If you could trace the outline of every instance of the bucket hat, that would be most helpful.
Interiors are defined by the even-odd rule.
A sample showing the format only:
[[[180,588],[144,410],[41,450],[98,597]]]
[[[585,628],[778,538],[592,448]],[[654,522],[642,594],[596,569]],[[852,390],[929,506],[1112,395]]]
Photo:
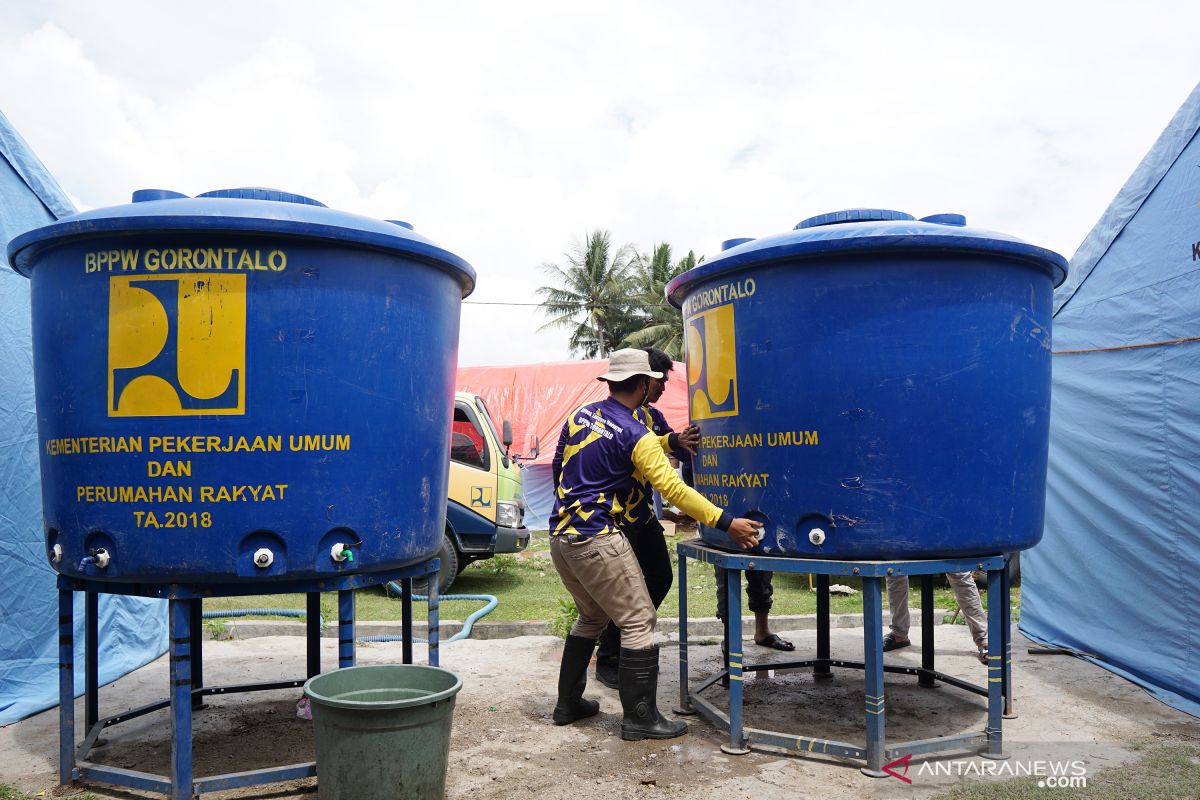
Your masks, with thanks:
[[[651,369],[648,355],[645,351],[635,348],[626,348],[615,351],[610,355],[608,372],[598,377],[597,380],[613,382],[620,382],[636,375],[644,375],[658,379],[663,378],[663,373]]]

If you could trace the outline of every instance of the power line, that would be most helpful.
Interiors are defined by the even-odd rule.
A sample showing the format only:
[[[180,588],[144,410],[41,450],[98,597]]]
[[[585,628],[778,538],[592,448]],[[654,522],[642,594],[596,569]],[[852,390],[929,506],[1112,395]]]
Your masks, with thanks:
[[[485,301],[478,301],[464,300],[462,304],[481,305],[503,306],[524,307],[546,307],[545,303],[523,302]],[[669,304],[665,303],[657,304],[615,303],[608,304],[598,304],[593,307],[618,308],[628,308],[632,307],[643,308],[674,308]]]
[[[539,303],[524,303],[512,302],[490,301],[476,301],[464,300],[463,304],[486,305],[517,306],[539,307],[544,304]]]

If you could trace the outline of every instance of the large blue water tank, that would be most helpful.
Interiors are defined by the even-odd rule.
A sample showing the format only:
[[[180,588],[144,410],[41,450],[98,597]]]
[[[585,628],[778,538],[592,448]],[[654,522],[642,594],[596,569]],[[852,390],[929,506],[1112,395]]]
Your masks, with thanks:
[[[918,220],[899,211],[856,209],[807,219],[789,233],[753,240],[732,240],[720,255],[675,279],[667,288],[670,302],[683,309],[691,417],[703,434],[695,466],[696,488],[722,507],[766,522],[760,551],[775,555],[855,559],[933,558],[1014,551],[1034,546],[1042,537],[1050,407],[1052,290],[1065,279],[1065,258],[1003,234],[967,227],[961,215],[945,214]],[[725,533],[704,527],[703,539],[718,546],[733,547]]]
[[[228,583],[308,580],[397,568],[434,556],[442,542],[447,489],[449,439],[461,299],[474,288],[475,273],[465,261],[401,225],[335,211],[305,197],[266,189],[235,189],[194,197],[154,189],[136,192],[132,204],[78,214],[20,236],[9,245],[9,262],[31,279],[34,361],[47,553],[62,574],[114,582]]]

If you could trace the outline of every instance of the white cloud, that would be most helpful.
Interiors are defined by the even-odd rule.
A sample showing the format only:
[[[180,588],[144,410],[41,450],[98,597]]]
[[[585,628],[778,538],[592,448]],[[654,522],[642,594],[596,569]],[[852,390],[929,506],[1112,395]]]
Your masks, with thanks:
[[[1167,36],[1200,23],[1198,4],[1161,2],[1120,9],[1080,3],[1011,3],[988,9],[937,4],[613,3],[591,7],[547,3],[351,4],[213,2],[193,7],[146,2],[23,4],[0,11],[0,106],[66,188],[87,207],[123,203],[132,189],[157,186],[192,193],[233,185],[271,185],[315,197],[336,208],[412,222],[419,231],[472,262],[480,273],[476,300],[530,301],[543,276],[537,268],[591,228],[603,227],[644,249],[659,240],[713,254],[724,238],[780,233],[805,216],[849,206],[894,207],[921,215],[944,211],[966,213],[971,224],[1015,234],[1070,255],[1200,76],[1200,53]],[[530,308],[474,305],[463,309],[462,364],[566,359],[565,334],[536,332],[543,320]]]

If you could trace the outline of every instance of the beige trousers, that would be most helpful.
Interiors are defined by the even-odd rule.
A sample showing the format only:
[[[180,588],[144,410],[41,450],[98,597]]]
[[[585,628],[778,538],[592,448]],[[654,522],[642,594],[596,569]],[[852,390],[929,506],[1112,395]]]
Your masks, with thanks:
[[[987,641],[987,621],[982,605],[979,591],[970,572],[945,573],[955,595],[973,639],[978,647]],[[910,626],[910,616],[908,603],[909,591],[909,579],[906,575],[886,578],[890,610],[892,619],[891,630],[901,638],[908,638]]]
[[[621,630],[621,646],[628,649],[646,649],[652,646],[657,614],[649,595],[641,569],[631,547],[624,536],[618,533],[591,537],[580,544],[571,544],[561,536],[550,536],[551,557],[563,583],[574,599],[579,615],[570,635],[596,640],[610,620]]]

